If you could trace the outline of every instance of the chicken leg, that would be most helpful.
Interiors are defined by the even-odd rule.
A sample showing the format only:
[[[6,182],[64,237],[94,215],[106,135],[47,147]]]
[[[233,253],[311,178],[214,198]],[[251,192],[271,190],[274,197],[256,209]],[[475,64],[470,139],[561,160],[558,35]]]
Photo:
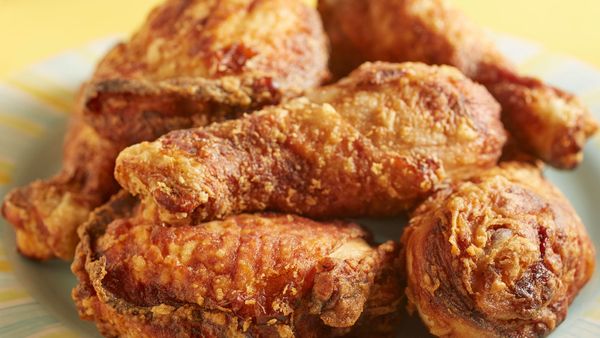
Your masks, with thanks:
[[[539,169],[528,164],[509,162],[482,173],[472,179],[438,191],[415,211],[402,239],[406,253],[407,293],[410,302],[417,310],[432,334],[445,337],[545,337],[564,320],[569,305],[591,277],[594,269],[595,255],[593,244],[576,212],[561,193],[543,178]]]
[[[472,82],[455,69],[447,66],[432,67],[421,64],[393,64],[377,63],[364,65],[337,84],[317,89],[306,96],[275,107],[270,107],[243,118],[206,127],[172,132],[151,143],[145,142],[125,149],[118,157],[115,172],[116,178],[125,189],[140,197],[162,222],[177,224],[209,220],[247,211],[273,210],[296,213],[313,217],[383,216],[400,214],[449,179],[465,177],[496,164],[506,137],[499,118],[499,106],[483,87]]]

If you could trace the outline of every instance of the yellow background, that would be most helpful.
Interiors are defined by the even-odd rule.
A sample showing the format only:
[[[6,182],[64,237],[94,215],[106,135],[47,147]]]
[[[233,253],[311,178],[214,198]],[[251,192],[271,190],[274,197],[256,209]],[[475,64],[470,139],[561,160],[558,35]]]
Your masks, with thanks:
[[[130,32],[140,24],[148,11],[159,0],[0,0],[0,78],[5,77],[27,65],[53,55],[65,49],[75,47],[93,39],[125,32]],[[455,4],[461,8],[477,22],[495,31],[508,33],[537,41],[552,51],[569,54],[600,67],[600,0],[454,0]]]

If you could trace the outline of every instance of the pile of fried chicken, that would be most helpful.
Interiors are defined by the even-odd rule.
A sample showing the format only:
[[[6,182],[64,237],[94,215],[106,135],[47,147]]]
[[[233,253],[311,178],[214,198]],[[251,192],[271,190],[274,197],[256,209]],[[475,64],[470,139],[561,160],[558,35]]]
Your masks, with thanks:
[[[126,42],[116,45],[99,63],[91,79],[82,86],[64,146],[63,169],[55,176],[14,190],[5,197],[1,213],[15,227],[19,253],[36,260],[74,259],[72,269],[79,281],[72,294],[81,317],[95,322],[102,335],[113,337],[266,337],[395,336],[404,306],[419,316],[433,335],[444,337],[538,337],[548,335],[565,318],[569,304],[590,278],[595,264],[595,250],[578,215],[562,194],[542,176],[543,162],[560,169],[574,169],[582,160],[582,148],[598,127],[577,97],[519,73],[480,29],[444,0],[320,0],[317,8],[300,0],[168,0],[151,12],[145,24]],[[348,219],[410,215],[401,239],[379,244],[365,228]]]

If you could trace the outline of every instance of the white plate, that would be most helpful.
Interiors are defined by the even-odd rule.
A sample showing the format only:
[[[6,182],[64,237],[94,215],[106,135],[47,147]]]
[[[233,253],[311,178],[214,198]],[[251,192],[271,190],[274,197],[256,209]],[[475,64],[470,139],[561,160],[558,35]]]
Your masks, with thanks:
[[[0,197],[12,187],[25,184],[37,178],[48,177],[59,168],[61,145],[74,94],[80,83],[90,76],[96,61],[117,39],[108,38],[60,55],[17,74],[0,85]],[[68,264],[63,262],[37,263],[20,257],[15,250],[14,231],[5,221],[0,220],[2,237],[0,243],[0,337],[43,337],[98,336],[94,325],[79,319],[69,293],[76,282]],[[596,115],[600,119],[600,72],[575,60],[545,52],[536,45],[512,38],[498,37],[498,42],[502,50],[526,72],[541,77],[550,83],[578,94]],[[579,213],[596,245],[600,248],[600,140],[597,136],[586,148],[584,163],[574,172],[547,171],[547,175],[568,197]],[[600,278],[597,272],[572,305],[566,321],[553,333],[552,337],[600,337]],[[403,321],[403,331],[413,337],[425,335],[417,319]],[[399,238],[400,229],[373,225],[377,229],[379,238]]]

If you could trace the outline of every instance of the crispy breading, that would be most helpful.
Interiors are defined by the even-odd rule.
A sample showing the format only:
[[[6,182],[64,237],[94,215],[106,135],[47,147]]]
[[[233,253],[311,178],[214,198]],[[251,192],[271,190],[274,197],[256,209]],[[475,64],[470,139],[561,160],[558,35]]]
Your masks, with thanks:
[[[16,227],[19,251],[26,256],[42,260],[56,257],[71,259],[77,241],[75,230],[87,217],[90,211],[108,200],[118,187],[113,177],[114,162],[119,151],[137,141],[154,139],[167,131],[183,127],[200,126],[238,116],[257,108],[279,102],[282,98],[293,96],[320,83],[327,74],[326,39],[316,10],[298,1],[270,0],[251,1],[169,0],[154,10],[139,31],[128,41],[113,48],[98,66],[92,78],[84,87],[75,109],[77,116],[66,138],[63,168],[58,175],[48,180],[37,181],[25,187],[14,190],[5,199],[2,209],[4,217]]]
[[[275,337],[311,337],[350,334],[357,322],[370,325],[372,332],[386,333],[390,325],[377,325],[379,318],[396,317],[401,297],[397,245],[391,241],[376,247],[368,245],[366,232],[355,224],[335,221],[318,223],[298,216],[278,214],[244,214],[193,226],[167,227],[150,223],[143,217],[143,210],[135,211],[136,200],[121,193],[109,203],[95,212],[89,222],[80,229],[81,243],[78,247],[73,269],[80,282],[72,293],[82,318],[95,320],[100,331],[107,336],[142,337],[187,337],[191,336],[214,337],[256,336]]]
[[[340,77],[365,61],[385,61],[394,62],[417,61],[432,64],[448,64],[456,67],[469,77],[485,85],[503,107],[502,119],[508,130],[516,137],[521,147],[557,168],[570,169],[578,165],[583,158],[582,150],[586,141],[597,131],[598,126],[585,106],[573,95],[548,85],[535,78],[521,75],[497,49],[486,34],[446,0],[320,0],[319,7],[332,46],[331,69]]]
[[[92,210],[103,203],[118,190],[118,185],[113,176],[115,158],[123,147],[102,138],[93,129],[83,122],[81,116],[74,116],[65,139],[63,161],[63,166],[58,174],[48,180],[37,180],[26,186],[12,190],[5,196],[2,208],[2,214],[14,227],[16,232],[17,248],[21,254],[31,258],[42,260],[54,257],[58,257],[66,260],[72,258],[78,240],[76,232],[77,227],[86,220]]]
[[[220,121],[263,106],[279,102],[282,98],[296,96],[308,88],[319,85],[326,76],[328,55],[325,35],[317,12],[299,0],[194,0],[169,0],[152,12],[143,27],[134,34],[128,42],[116,46],[100,63],[97,71],[87,91],[85,114],[88,122],[106,138],[132,143],[153,139],[171,130],[204,125],[209,122]]]
[[[153,142],[145,142],[125,149],[118,157],[115,172],[116,178],[124,188],[143,199],[148,210],[154,210],[160,220],[173,225],[217,218],[246,211],[275,210],[317,217],[379,216],[399,214],[429,194],[448,179],[459,179],[495,165],[505,140],[505,133],[499,120],[499,107],[483,86],[476,85],[451,66],[433,67],[420,64],[393,64],[378,63],[364,65],[337,84],[317,89],[304,97],[234,120],[206,127],[172,132]]]
[[[416,210],[402,239],[406,253],[407,295],[432,333],[444,337],[542,337],[550,333],[566,316],[568,306],[593,274],[595,259],[594,247],[579,217],[564,196],[550,183],[543,178],[539,169],[528,164],[514,162],[504,164],[471,179],[438,192]]]

